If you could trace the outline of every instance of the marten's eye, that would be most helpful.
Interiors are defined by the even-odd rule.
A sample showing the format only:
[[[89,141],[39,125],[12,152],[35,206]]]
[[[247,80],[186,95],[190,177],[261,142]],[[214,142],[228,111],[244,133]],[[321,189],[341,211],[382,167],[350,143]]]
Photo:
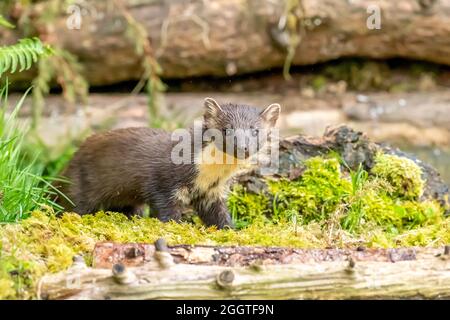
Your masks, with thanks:
[[[256,137],[257,135],[258,137],[259,131],[258,129],[252,129],[251,134],[252,132],[252,136]]]
[[[230,136],[233,135],[233,129],[229,128],[227,128],[223,130],[226,136]]]

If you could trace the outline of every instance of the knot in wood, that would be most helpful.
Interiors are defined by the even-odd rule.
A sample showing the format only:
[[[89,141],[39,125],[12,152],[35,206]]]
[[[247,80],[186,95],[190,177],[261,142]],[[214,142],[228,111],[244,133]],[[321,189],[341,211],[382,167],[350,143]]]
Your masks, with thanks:
[[[87,266],[84,260],[83,256],[79,255],[74,255],[72,259],[73,263],[71,267],[71,269],[80,269],[87,268]]]
[[[217,284],[221,287],[230,287],[233,282],[235,278],[235,275],[233,271],[231,270],[226,270],[219,273],[219,275],[217,277]]]
[[[172,255],[168,252],[162,251],[155,251],[155,258],[158,262],[161,268],[163,269],[167,269],[174,265],[174,263]]]
[[[349,268],[352,268],[352,270],[355,266],[355,262],[351,256],[349,259],[349,265],[348,263]]]
[[[130,259],[134,259],[140,256],[143,256],[144,254],[144,252],[138,248],[134,247],[131,247],[126,251],[125,256]]]
[[[128,284],[133,282],[136,280],[136,276],[122,264],[118,263],[113,265],[112,270],[113,277],[116,282],[120,284]]]
[[[251,270],[256,271],[254,272],[259,272],[263,270],[263,262],[261,260],[257,260],[249,266]]]
[[[114,263],[112,270],[114,276],[120,276],[125,273],[126,268],[123,264],[119,263],[115,264]]]
[[[163,252],[168,252],[169,250],[168,251],[167,243],[164,238],[160,238],[156,240],[154,244],[155,246],[156,251]]]
[[[352,273],[356,270],[354,270],[356,264],[354,260],[350,255],[348,258],[348,264],[345,270],[346,270],[347,273]]]
[[[85,264],[83,256],[79,255],[75,255],[75,257],[74,255],[72,259],[73,263],[74,264]]]

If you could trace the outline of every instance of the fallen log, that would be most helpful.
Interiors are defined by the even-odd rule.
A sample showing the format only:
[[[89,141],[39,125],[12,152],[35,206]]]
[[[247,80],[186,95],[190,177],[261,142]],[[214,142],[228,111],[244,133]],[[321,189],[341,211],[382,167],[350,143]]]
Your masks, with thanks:
[[[286,11],[286,1],[252,0],[222,0],[206,1],[202,0],[184,1],[127,0],[123,2],[131,15],[141,24],[147,32],[157,58],[163,69],[163,78],[181,78],[197,76],[230,76],[283,66],[288,52],[292,52],[292,65],[308,65],[349,56],[383,59],[398,57],[423,60],[450,65],[450,0],[432,1],[403,0],[397,1],[382,0],[374,2],[370,0],[350,1],[300,0],[290,10]],[[76,12],[61,12],[51,24],[51,28],[42,28],[39,16],[49,11],[47,2],[40,2],[29,9],[31,25],[42,32],[41,36],[76,55],[84,66],[86,78],[93,85],[105,85],[122,81],[139,79],[143,73],[141,59],[135,51],[135,46],[126,36],[129,29],[127,21],[114,5],[114,1],[97,1],[79,4]],[[18,31],[0,31],[5,43],[16,41],[22,31],[20,27]],[[381,18],[379,27],[371,28],[376,14]],[[29,73],[21,73],[17,76],[27,81],[33,76]],[[79,11],[78,26],[69,26]],[[299,41],[297,48],[292,46],[293,36]],[[20,13],[16,6],[16,14]]]
[[[38,297],[48,299],[265,299],[303,299],[400,298],[450,298],[450,247],[438,248],[368,249],[360,248],[354,250],[344,249],[307,250],[280,248],[182,246],[167,247],[161,239],[154,244],[130,244],[98,243],[94,251],[94,268],[88,268],[81,259],[75,259],[74,266],[64,272],[43,277],[39,283]]]

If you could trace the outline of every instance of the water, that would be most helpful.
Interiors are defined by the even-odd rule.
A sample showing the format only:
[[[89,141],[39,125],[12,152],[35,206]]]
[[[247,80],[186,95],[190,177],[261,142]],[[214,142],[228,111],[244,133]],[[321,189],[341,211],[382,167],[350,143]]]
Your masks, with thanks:
[[[420,147],[411,145],[397,145],[403,151],[415,154],[421,160],[428,163],[434,167],[441,175],[444,181],[450,186],[450,149],[444,149],[438,148],[431,146]]]

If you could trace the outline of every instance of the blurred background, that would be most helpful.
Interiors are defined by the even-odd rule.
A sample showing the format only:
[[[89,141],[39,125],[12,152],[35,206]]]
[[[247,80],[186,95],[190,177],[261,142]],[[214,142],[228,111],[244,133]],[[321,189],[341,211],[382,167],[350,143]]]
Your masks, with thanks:
[[[188,125],[202,113],[203,98],[210,96],[221,102],[245,103],[263,107],[275,102],[282,104],[282,117],[278,123],[283,135],[303,134],[321,136],[327,126],[345,123],[368,134],[373,140],[390,144],[414,153],[437,168],[450,184],[450,0],[385,0],[375,1],[351,0],[133,0],[1,0],[0,14],[16,28],[0,28],[0,45],[10,45],[23,38],[36,37],[53,48],[53,54],[40,60],[36,66],[27,71],[8,75],[12,105],[20,98],[25,90],[32,87],[20,112],[20,119],[31,124],[36,145],[45,150],[41,157],[56,170],[60,169],[57,164],[70,157],[80,142],[94,131],[133,126],[161,127],[169,130]]]

